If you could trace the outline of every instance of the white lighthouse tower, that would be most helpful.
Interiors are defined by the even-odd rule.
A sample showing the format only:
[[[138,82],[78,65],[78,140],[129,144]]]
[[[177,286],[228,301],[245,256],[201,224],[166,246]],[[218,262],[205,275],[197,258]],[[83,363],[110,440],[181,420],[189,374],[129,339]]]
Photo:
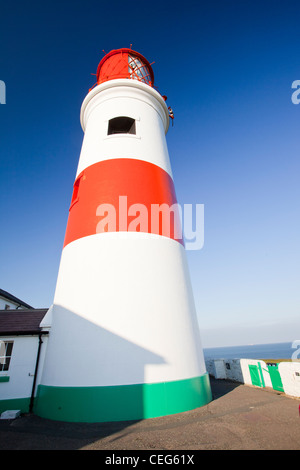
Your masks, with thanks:
[[[164,99],[153,87],[154,79],[151,64],[140,54],[128,48],[110,51],[100,62],[97,72],[97,85],[90,90],[83,102],[80,116],[84,137],[75,182],[53,304],[45,321],[52,322],[41,381],[39,385],[34,412],[40,416],[56,420],[83,422],[97,422],[141,419],[182,412],[207,404],[211,399],[209,378],[206,372],[183,241],[176,234],[178,220],[175,216],[167,231],[153,216],[158,209],[164,207],[176,207],[176,199],[165,135],[169,126],[169,112]]]

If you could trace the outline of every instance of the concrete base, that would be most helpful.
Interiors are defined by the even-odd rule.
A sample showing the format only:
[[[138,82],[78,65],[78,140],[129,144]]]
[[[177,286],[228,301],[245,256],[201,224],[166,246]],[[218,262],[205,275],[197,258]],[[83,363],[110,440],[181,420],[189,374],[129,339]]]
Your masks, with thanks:
[[[20,410],[6,410],[0,415],[0,419],[15,419],[20,416],[21,412]]]

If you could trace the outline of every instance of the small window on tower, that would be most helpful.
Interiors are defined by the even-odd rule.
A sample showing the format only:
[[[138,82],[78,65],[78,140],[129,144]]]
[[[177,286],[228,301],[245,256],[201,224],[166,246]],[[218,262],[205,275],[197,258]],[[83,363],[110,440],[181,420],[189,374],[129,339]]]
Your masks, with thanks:
[[[117,134],[130,134],[135,135],[136,133],[136,129],[135,120],[131,118],[122,116],[123,117],[117,117],[110,120],[109,119],[108,126],[108,135]]]
[[[73,187],[73,193],[71,203],[69,210],[73,207],[76,202],[78,202],[79,198],[79,188],[80,182],[83,176],[83,174],[81,174],[76,180]]]

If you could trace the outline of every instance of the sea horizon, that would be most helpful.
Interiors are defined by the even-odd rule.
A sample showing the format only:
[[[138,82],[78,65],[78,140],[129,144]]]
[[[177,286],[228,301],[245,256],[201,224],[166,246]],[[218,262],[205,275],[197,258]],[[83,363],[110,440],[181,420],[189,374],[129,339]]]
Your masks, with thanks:
[[[292,359],[292,356],[300,359],[300,349],[296,349],[300,347],[300,340],[296,346],[293,341],[288,342],[266,343],[248,344],[233,346],[222,346],[206,348],[203,348],[204,358],[207,359],[218,359],[222,358],[226,359],[239,359],[243,358],[248,359]]]

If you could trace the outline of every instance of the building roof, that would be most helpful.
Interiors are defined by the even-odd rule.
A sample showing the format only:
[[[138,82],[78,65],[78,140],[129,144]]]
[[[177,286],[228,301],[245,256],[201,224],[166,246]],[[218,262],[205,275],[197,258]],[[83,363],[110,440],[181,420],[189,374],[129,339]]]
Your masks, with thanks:
[[[14,296],[8,292],[2,289],[0,289],[0,296],[5,298],[6,299],[15,303],[17,303],[26,308],[33,309],[33,307]]]
[[[47,308],[45,309],[20,309],[0,310],[0,336],[14,335],[39,334],[42,330],[39,325],[44,317],[48,310]]]

